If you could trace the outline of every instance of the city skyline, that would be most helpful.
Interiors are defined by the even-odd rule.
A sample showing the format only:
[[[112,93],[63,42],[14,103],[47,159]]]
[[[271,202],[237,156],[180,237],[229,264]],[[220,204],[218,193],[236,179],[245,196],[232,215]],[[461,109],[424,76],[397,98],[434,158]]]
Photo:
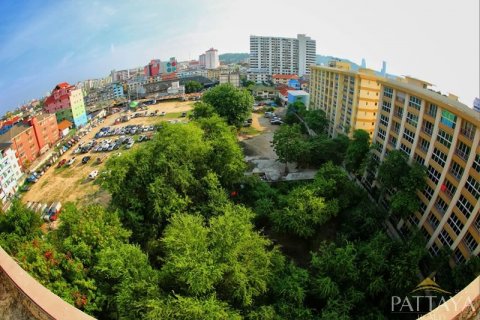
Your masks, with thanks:
[[[145,65],[153,58],[164,60],[174,56],[179,60],[198,59],[198,55],[214,46],[220,53],[235,52],[249,52],[249,35],[293,37],[302,32],[317,41],[317,54],[346,58],[358,63],[365,57],[368,67],[379,70],[384,59],[388,63],[387,72],[399,75],[410,75],[435,84],[434,88],[446,93],[450,92],[459,96],[461,101],[471,107],[478,93],[479,83],[478,2],[470,1],[459,6],[447,1],[402,2],[402,7],[391,1],[371,1],[359,4],[353,1],[329,2],[318,3],[311,1],[304,2],[305,11],[295,6],[301,17],[292,16],[291,10],[285,10],[291,3],[284,1],[274,1],[231,3],[216,3],[212,1],[185,1],[181,3],[157,2],[150,1],[124,2],[103,1],[83,2],[74,0],[63,3],[26,1],[19,4],[12,1],[1,1],[0,10],[9,13],[0,27],[0,66],[3,71],[0,76],[0,112],[4,113],[33,98],[40,98],[57,83],[66,81],[72,83],[82,80],[107,76],[112,69],[121,69]],[[275,14],[265,15],[267,11]]]

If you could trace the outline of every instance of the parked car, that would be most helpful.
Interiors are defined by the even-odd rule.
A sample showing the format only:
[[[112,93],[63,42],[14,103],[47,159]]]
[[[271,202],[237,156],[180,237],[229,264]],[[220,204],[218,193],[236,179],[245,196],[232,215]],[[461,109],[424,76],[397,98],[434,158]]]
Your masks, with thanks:
[[[133,146],[134,142],[132,139],[131,141],[128,141],[130,142],[126,145],[126,149],[129,149]]]
[[[182,112],[181,116],[179,117],[186,117],[187,116],[187,112]]]
[[[62,167],[67,161],[67,159],[63,159],[58,163],[57,168],[58,168]]]
[[[82,158],[82,164],[86,164],[91,158],[90,156],[86,156]]]
[[[279,119],[273,119],[272,121],[271,119],[271,124],[274,125],[279,125],[283,124],[283,121]]]
[[[96,178],[98,174],[98,170],[94,170],[89,174],[88,178],[93,180],[94,179]]]
[[[76,158],[77,157],[74,157],[70,159],[66,164],[68,166],[70,166],[75,162]]]

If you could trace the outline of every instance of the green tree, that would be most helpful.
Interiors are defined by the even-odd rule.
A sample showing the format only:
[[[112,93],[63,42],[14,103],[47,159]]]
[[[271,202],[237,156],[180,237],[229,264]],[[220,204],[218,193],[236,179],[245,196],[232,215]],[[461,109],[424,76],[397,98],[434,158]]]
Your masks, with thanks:
[[[225,118],[229,124],[239,127],[250,117],[254,100],[253,96],[245,89],[239,89],[230,84],[222,84],[208,90],[203,96],[201,100],[213,106],[216,111],[220,116]]]
[[[169,218],[175,213],[201,210],[204,214],[213,214],[204,210],[209,201],[218,202],[222,193],[221,187],[228,187],[242,177],[245,166],[240,148],[230,127],[218,118],[213,117],[181,126],[165,125],[150,143],[130,152],[123,156],[110,159],[107,163],[107,173],[104,185],[112,194],[112,203],[119,211],[121,219],[125,226],[133,231],[133,240],[145,246],[148,241],[158,239]]]
[[[196,81],[187,81],[185,84],[185,91],[187,94],[201,91],[203,89],[203,85],[200,82]]]
[[[291,126],[288,125],[282,126],[274,133],[273,140],[273,146],[276,153],[280,162],[285,163],[286,167],[285,170],[288,170],[287,164],[293,162],[298,162],[302,161],[302,156],[308,151],[307,142],[304,136],[301,132],[300,126],[296,124]]]
[[[231,309],[227,303],[220,301],[213,296],[205,298],[187,297],[176,294],[175,295],[164,300],[152,300],[149,304],[150,310],[145,319],[151,320],[164,319],[195,320],[202,320],[206,319],[211,320],[220,320],[227,319],[238,320],[242,319],[239,313]]]
[[[252,212],[240,206],[227,205],[223,208],[224,214],[213,217],[209,220],[209,226],[205,225],[202,217],[183,214],[179,214],[172,217],[170,225],[166,228],[162,242],[162,246],[165,252],[164,263],[161,272],[163,285],[182,295],[193,296],[206,296],[215,293],[218,298],[229,303],[234,306],[243,307],[251,306],[255,298],[267,292],[267,285],[271,272],[271,253],[266,249],[271,243],[253,230],[253,226],[250,220],[253,216]]]
[[[206,118],[212,117],[215,113],[215,109],[209,104],[202,101],[197,101],[199,102],[194,103],[192,112],[190,116],[191,119],[195,119]]]
[[[324,111],[322,110],[308,110],[305,112],[304,119],[305,121],[311,130],[318,134],[324,134],[326,131],[328,127],[328,120]]]
[[[392,150],[387,156],[381,164],[378,171],[378,178],[383,188],[388,189],[393,188],[398,185],[398,183],[403,176],[409,171],[409,168],[405,154],[399,150]]]
[[[357,174],[361,174],[363,170],[362,169],[366,156],[369,151],[369,144],[370,138],[368,132],[360,129],[354,131],[353,136],[353,141],[351,141],[347,149],[346,157],[345,162],[346,168],[351,172]]]
[[[301,237],[307,238],[313,236],[317,227],[324,224],[338,213],[338,205],[337,200],[327,201],[323,198],[316,195],[314,189],[308,186],[304,186],[293,189],[284,199],[286,206],[281,210],[276,210],[272,213],[271,218],[275,227],[279,230],[293,233]]]
[[[310,137],[308,141],[309,147],[309,151],[308,160],[310,164],[315,165],[320,165],[330,161],[337,165],[341,165],[344,161],[347,149],[349,145],[349,139],[344,135],[339,135],[335,138],[331,139],[324,135],[318,135],[315,137]]]
[[[158,298],[161,294],[158,284],[159,278],[158,272],[150,266],[147,255],[141,251],[139,247],[133,245],[122,243],[123,244],[112,245],[103,249],[97,254],[98,260],[93,270],[96,279],[101,289],[108,294],[109,298],[102,310],[104,316],[111,318],[126,319],[144,319],[149,309],[149,301]]]

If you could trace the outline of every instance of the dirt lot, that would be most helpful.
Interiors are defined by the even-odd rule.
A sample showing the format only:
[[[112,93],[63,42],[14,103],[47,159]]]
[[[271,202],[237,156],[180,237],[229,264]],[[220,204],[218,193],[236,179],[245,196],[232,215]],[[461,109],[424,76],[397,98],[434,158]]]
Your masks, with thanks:
[[[56,201],[65,202],[72,201],[81,204],[97,203],[104,204],[108,204],[110,197],[107,191],[102,190],[96,181],[92,181],[87,178],[90,172],[94,170],[100,170],[105,164],[95,164],[95,159],[99,157],[116,155],[119,152],[126,152],[126,150],[121,149],[111,152],[107,152],[80,154],[76,155],[77,161],[70,167],[63,167],[59,169],[54,165],[40,178],[38,182],[32,185],[30,190],[23,195],[22,200],[25,204],[27,201],[50,203]],[[104,122],[99,125],[90,132],[81,138],[80,142],[84,143],[90,141],[101,128],[107,126],[114,127],[135,124],[152,124],[171,119],[178,118],[181,112],[187,111],[192,108],[193,102],[168,101],[162,102],[148,107],[148,113],[158,110],[160,112],[164,111],[168,114],[164,117],[157,116],[153,117],[140,117],[131,119],[130,121],[113,126],[113,121],[123,113],[112,115],[106,118]],[[61,159],[70,159],[73,157],[72,153],[75,148],[74,146],[59,158]],[[81,159],[88,154],[93,158],[86,164],[82,164]]]

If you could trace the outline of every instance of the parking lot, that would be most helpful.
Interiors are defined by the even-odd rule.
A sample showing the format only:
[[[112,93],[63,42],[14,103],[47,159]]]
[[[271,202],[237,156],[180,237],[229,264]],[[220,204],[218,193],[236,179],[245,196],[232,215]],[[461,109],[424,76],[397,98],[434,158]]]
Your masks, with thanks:
[[[96,169],[99,173],[104,165],[106,159],[119,153],[128,152],[129,147],[142,142],[137,141],[141,136],[150,137],[155,131],[151,129],[154,125],[164,121],[176,122],[185,120],[181,114],[192,109],[193,102],[168,101],[149,106],[143,113],[147,110],[147,116],[132,117],[129,121],[115,123],[117,119],[129,113],[117,113],[109,116],[103,122],[98,124],[83,136],[79,141],[60,157],[58,161],[40,177],[36,183],[32,184],[30,190],[24,193],[22,199],[23,203],[32,202],[54,202],[59,201],[63,203],[70,201],[77,202],[81,205],[94,203],[107,204],[110,198],[109,194],[100,188],[96,180],[88,177]],[[94,136],[102,130],[113,134],[95,138]],[[81,148],[86,146],[90,149],[82,154]],[[66,163],[75,157],[74,161],[67,167]],[[87,162],[82,163],[83,157],[90,157]],[[58,164],[63,160],[64,164],[58,169]],[[94,146],[88,146],[92,141],[96,141]],[[150,116],[152,112],[157,114]],[[108,131],[104,128],[108,127]]]

